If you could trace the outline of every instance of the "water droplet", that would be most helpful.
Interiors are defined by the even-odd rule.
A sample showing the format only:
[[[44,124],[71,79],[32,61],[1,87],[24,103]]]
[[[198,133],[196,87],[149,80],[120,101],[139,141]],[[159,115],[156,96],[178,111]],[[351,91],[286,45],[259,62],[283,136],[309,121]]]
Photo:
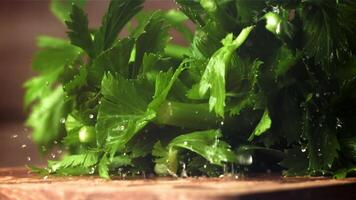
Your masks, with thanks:
[[[98,104],[101,105],[102,103],[102,101],[98,101]]]
[[[27,156],[27,161],[31,161],[31,157],[29,156]]]
[[[117,172],[119,176],[122,176],[122,171],[123,169],[122,168],[118,168]]]
[[[185,140],[183,144],[185,145],[188,145],[188,142],[186,141]]]
[[[251,154],[247,153],[242,153],[238,155],[237,158],[237,162],[242,165],[251,165],[253,163],[253,159]]]
[[[19,135],[15,134],[10,137],[13,139],[18,138],[18,136]]]
[[[118,127],[119,132],[120,131],[121,131],[125,130],[125,126],[121,125]]]
[[[90,174],[94,174],[95,170],[95,168],[93,167],[91,167],[88,173]]]
[[[342,121],[338,118],[336,118],[336,129],[338,129],[342,128]]]
[[[61,118],[60,121],[60,123],[64,124],[66,121],[66,119],[65,118]]]
[[[94,118],[94,115],[93,114],[89,114],[89,118],[92,119]]]
[[[227,171],[225,163],[223,166],[223,174],[227,174]]]
[[[182,164],[182,168],[181,177],[183,178],[187,178],[188,177],[186,169],[186,164],[184,163]]]
[[[22,144],[21,147],[22,148],[26,148],[28,146],[26,144]]]
[[[220,124],[222,127],[224,125],[224,121],[221,121]]]

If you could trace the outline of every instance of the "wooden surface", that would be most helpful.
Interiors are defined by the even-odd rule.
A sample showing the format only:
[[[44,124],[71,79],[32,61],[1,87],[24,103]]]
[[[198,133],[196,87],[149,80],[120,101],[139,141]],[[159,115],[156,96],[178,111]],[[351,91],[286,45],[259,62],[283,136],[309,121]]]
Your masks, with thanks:
[[[356,200],[356,178],[351,178],[340,180],[321,178],[285,178],[274,175],[257,176],[248,178],[189,178],[185,179],[159,178],[128,180],[116,179],[108,181],[95,177],[41,177],[28,173],[26,169],[22,168],[0,169],[0,199],[42,200],[46,199],[57,200],[80,200],[93,199],[97,200],[106,199],[123,199],[127,200],[136,199],[144,200],[163,199],[178,200],[191,199],[282,199],[352,199]]]

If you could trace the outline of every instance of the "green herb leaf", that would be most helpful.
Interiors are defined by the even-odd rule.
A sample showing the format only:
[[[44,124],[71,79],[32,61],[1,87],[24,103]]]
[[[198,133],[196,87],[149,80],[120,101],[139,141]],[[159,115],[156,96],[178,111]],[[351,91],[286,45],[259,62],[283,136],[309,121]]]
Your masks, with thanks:
[[[240,47],[247,38],[253,27],[248,27],[243,30],[238,37],[234,41],[232,34],[227,35],[225,39],[222,42],[224,46],[217,51],[210,59],[205,71],[199,84],[199,90],[200,96],[204,96],[210,88],[209,106],[210,110],[214,110],[217,115],[224,117],[225,99],[226,98],[225,93],[225,77],[226,69],[230,63],[232,55],[236,49]]]
[[[79,7],[84,7],[86,0],[51,0],[50,9],[54,15],[55,16],[63,23],[69,19],[71,17],[69,16],[73,5],[75,5]]]
[[[69,20],[65,22],[69,30],[67,33],[69,38],[70,38],[72,44],[77,46],[85,50],[90,57],[94,57],[93,41],[92,38],[91,34],[88,27],[88,20],[86,15],[83,10],[79,7],[75,5],[73,5]]]
[[[255,136],[259,136],[265,132],[271,127],[272,121],[270,118],[269,113],[267,109],[265,109],[265,110],[260,121],[259,122],[250,136],[248,140],[251,141],[253,140]]]
[[[130,19],[142,9],[143,0],[114,0],[116,1],[111,1],[107,12],[103,19],[102,24],[100,28],[96,33],[94,37],[95,45],[95,50],[97,56],[103,51],[111,47],[118,35],[118,34]]]
[[[168,27],[165,22],[163,16],[162,18],[162,13],[158,12],[154,12],[151,16],[144,29],[142,34],[137,38],[135,60],[133,68],[131,73],[131,77],[135,77],[141,72],[140,68],[142,65],[144,54],[153,53],[163,53],[165,46],[169,39],[168,34]]]
[[[64,128],[61,122],[66,116],[68,112],[68,105],[65,101],[64,95],[63,91],[61,87],[57,87],[56,89],[47,96],[42,96],[41,99],[32,109],[31,115],[29,117],[26,122],[26,125],[33,128],[32,138],[34,142],[40,146],[51,146],[55,140],[59,139],[60,136],[63,135]]]

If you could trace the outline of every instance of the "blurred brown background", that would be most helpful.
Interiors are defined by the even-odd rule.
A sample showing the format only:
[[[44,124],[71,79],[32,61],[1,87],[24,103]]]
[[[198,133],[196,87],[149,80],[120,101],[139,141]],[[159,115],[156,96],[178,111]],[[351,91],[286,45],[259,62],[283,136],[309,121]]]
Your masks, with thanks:
[[[27,116],[23,106],[23,97],[24,91],[22,87],[23,83],[35,73],[31,69],[31,59],[36,49],[35,39],[39,35],[48,35],[66,38],[65,26],[52,15],[49,9],[50,0],[0,0],[0,167],[9,166],[22,166],[26,164],[33,164],[44,163],[45,159],[41,158],[38,154],[36,148],[29,139],[30,131],[21,125]],[[104,0],[88,0],[86,8],[88,15],[91,28],[99,26],[102,17],[108,5],[108,1]],[[146,0],[145,7],[146,10],[159,9],[167,9],[172,8],[176,5],[173,0]]]

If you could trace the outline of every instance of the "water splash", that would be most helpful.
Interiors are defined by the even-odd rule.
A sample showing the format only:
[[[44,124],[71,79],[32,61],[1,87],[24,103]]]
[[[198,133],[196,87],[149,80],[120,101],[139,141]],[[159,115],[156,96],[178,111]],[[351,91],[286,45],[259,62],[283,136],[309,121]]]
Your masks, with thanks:
[[[182,165],[182,171],[180,176],[183,178],[187,178],[188,176],[186,169],[186,165],[184,162]]]
[[[88,173],[90,174],[94,174],[95,170],[95,169],[96,168],[92,167],[90,168]]]
[[[65,124],[66,120],[65,118],[61,118],[60,121],[61,124]]]
[[[15,134],[10,137],[13,139],[14,139],[18,138],[18,134]]]
[[[51,153],[50,156],[53,160],[56,156],[54,153]]]
[[[341,129],[343,124],[341,120],[338,118],[336,118],[336,129]]]

